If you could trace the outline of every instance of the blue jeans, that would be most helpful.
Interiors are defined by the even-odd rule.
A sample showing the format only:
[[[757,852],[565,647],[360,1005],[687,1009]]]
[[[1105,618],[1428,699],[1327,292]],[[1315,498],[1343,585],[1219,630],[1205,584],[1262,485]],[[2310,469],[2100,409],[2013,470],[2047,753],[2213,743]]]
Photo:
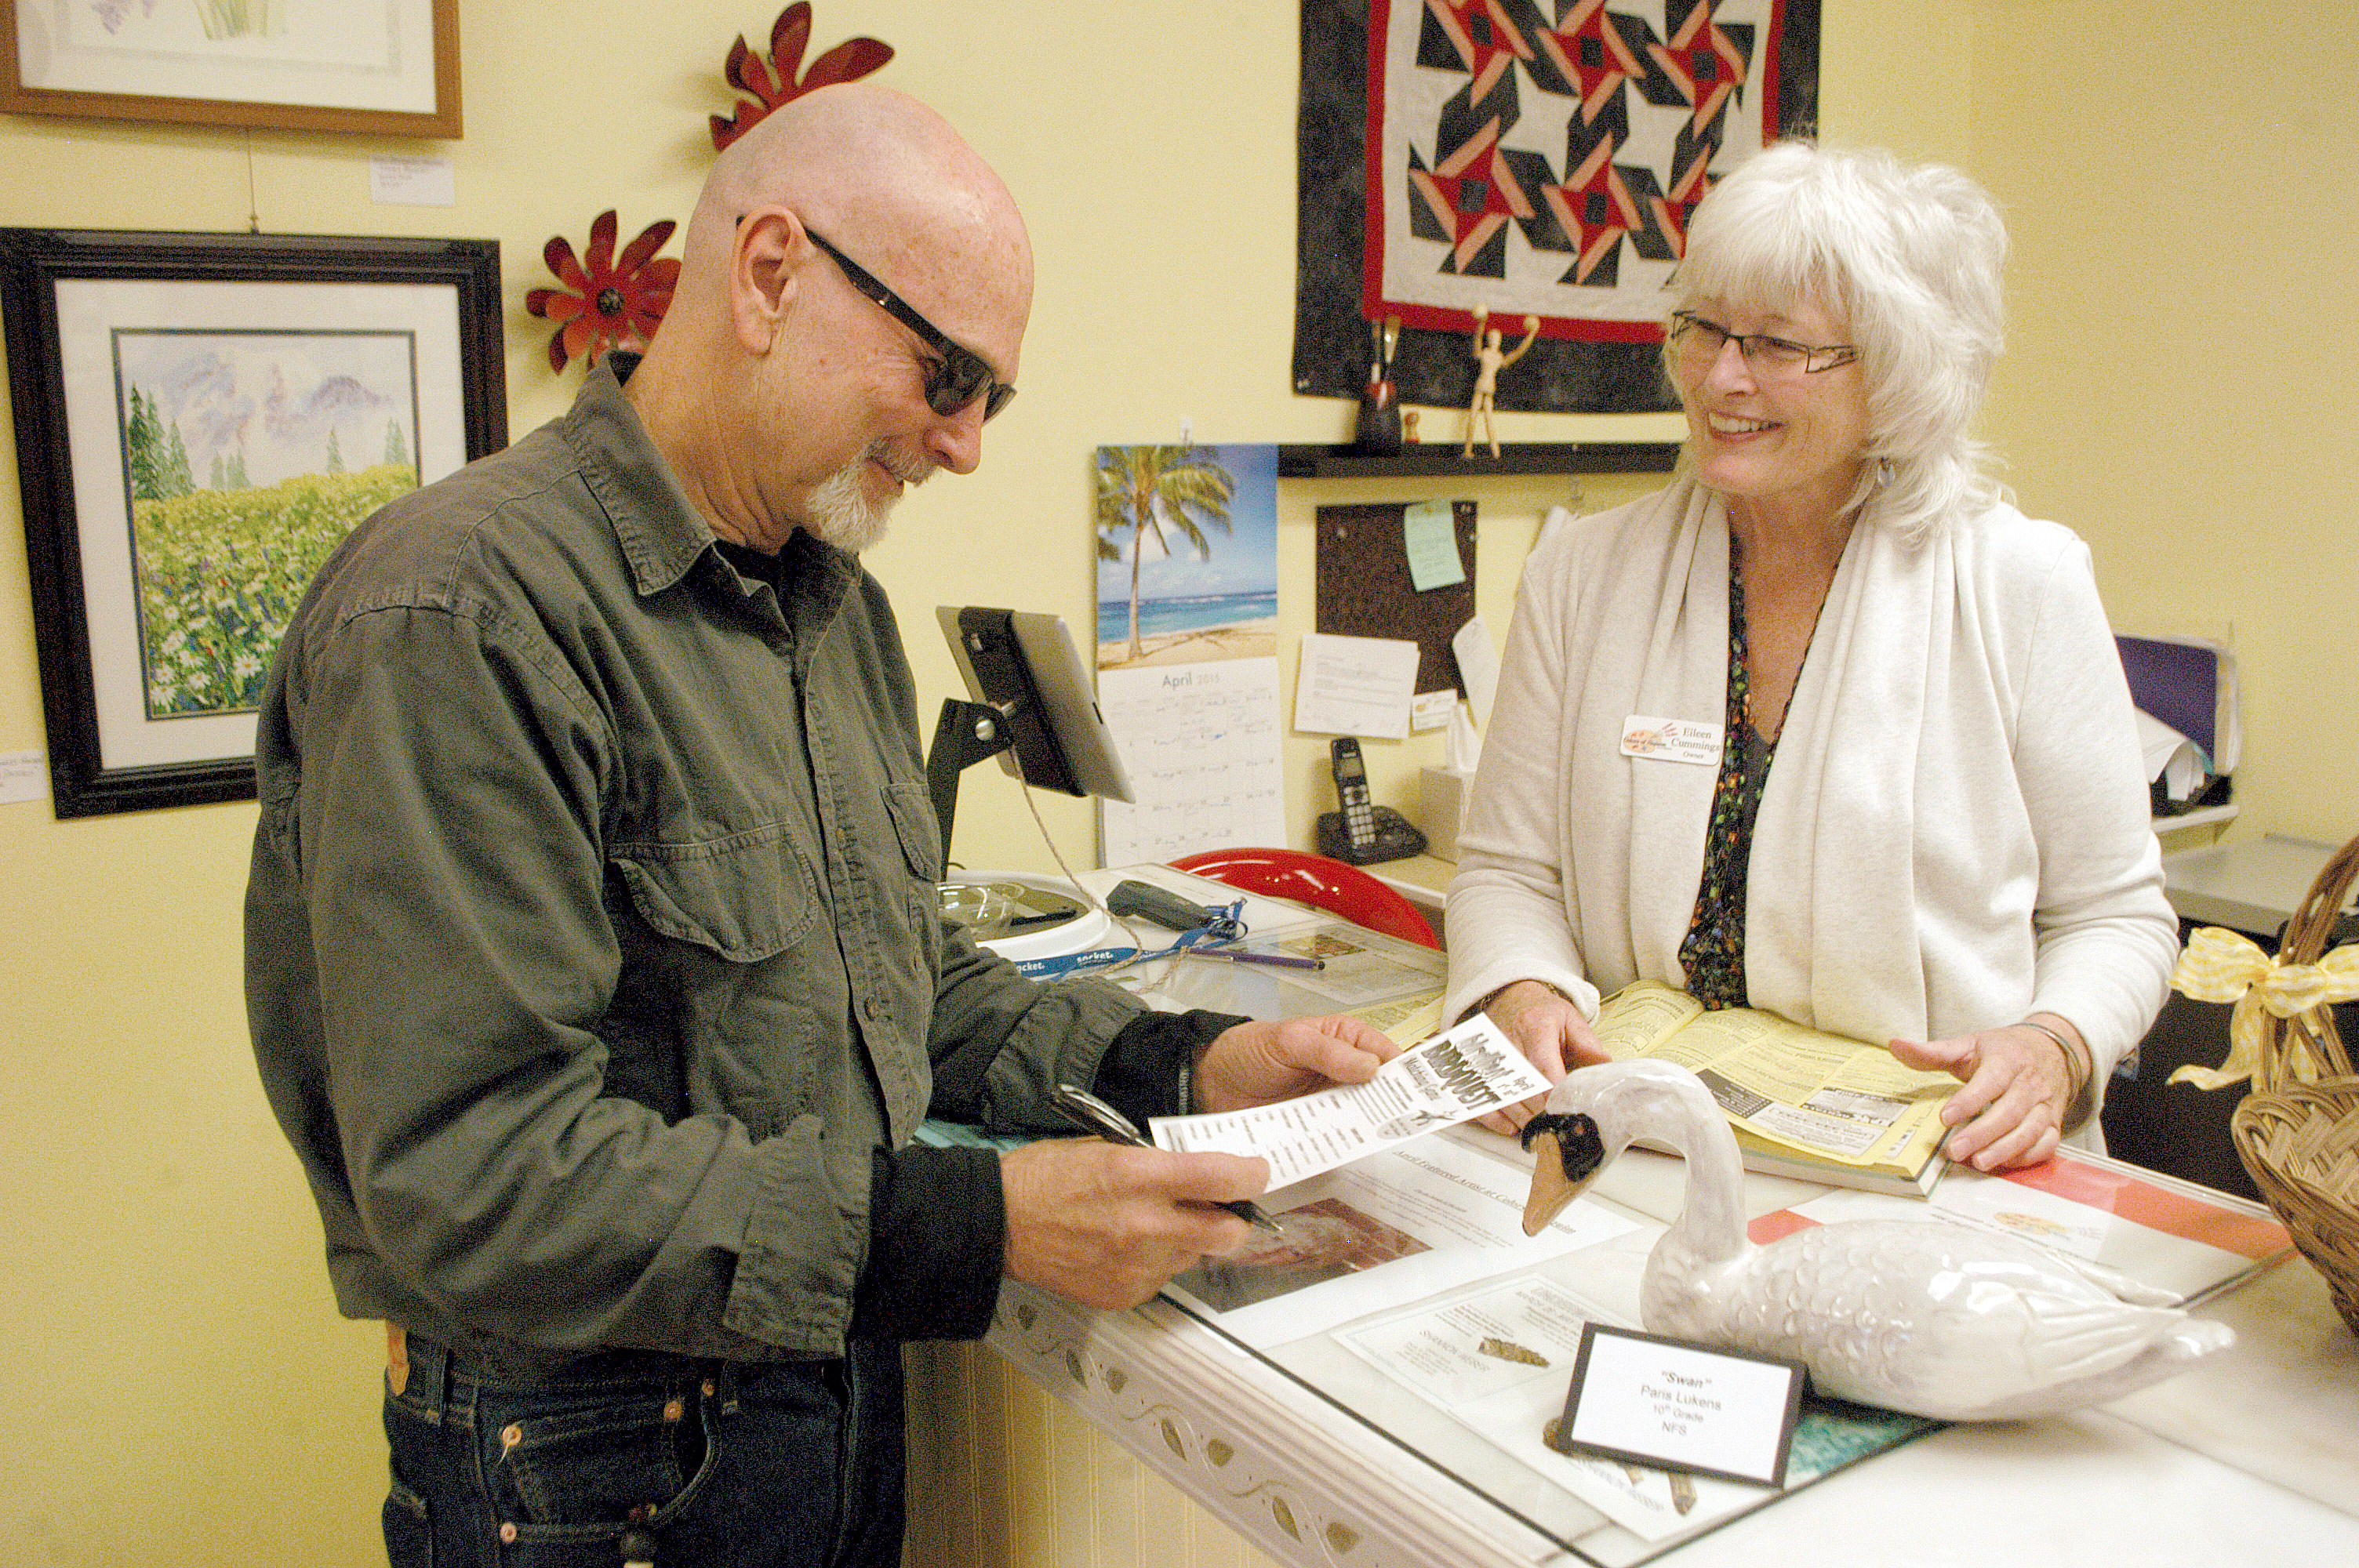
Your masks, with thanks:
[[[542,1382],[510,1381],[414,1336],[408,1340],[410,1372],[401,1393],[388,1391],[384,1412],[393,1471],[383,1522],[392,1568],[622,1568],[624,1534],[636,1513],[654,1542],[657,1568],[897,1568],[903,1530],[905,1441],[898,1346],[858,1343],[844,1361],[728,1363],[647,1352],[600,1353]]]

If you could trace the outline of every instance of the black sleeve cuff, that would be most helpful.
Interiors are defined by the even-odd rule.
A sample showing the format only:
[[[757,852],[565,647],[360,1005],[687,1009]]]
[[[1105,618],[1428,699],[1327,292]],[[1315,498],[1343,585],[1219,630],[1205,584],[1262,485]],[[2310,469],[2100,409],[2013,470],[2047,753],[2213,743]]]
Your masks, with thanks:
[[[870,1253],[855,1289],[850,1333],[856,1339],[979,1339],[990,1327],[1005,1264],[1005,1207],[998,1153],[989,1148],[913,1146],[873,1154]],[[1141,1012],[1123,1027],[1103,1055],[1093,1090],[1141,1124],[1153,1117],[1190,1113],[1185,1078],[1202,1045],[1246,1018],[1199,1011],[1180,1014]]]
[[[1188,1076],[1201,1049],[1226,1029],[1250,1021],[1244,1017],[1193,1010],[1184,1013],[1142,1012],[1125,1024],[1110,1044],[1102,1058],[1092,1090],[1143,1128],[1154,1117],[1191,1114]]]
[[[912,1145],[893,1152],[876,1151],[873,1157],[869,1255],[855,1289],[850,1333],[853,1338],[899,1340],[961,1340],[979,1338],[990,1328],[1004,1270],[1006,1218],[998,1154],[993,1149]]]

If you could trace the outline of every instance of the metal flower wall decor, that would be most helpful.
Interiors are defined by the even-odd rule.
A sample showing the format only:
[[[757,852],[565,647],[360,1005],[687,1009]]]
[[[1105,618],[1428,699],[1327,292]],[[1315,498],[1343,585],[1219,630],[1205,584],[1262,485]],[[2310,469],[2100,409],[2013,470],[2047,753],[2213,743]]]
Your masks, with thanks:
[[[525,303],[528,313],[560,324],[549,341],[549,356],[552,370],[561,373],[572,358],[581,358],[587,367],[613,348],[645,350],[669,307],[680,265],[679,259],[655,255],[677,228],[670,219],[652,223],[616,255],[617,213],[611,208],[593,220],[588,249],[578,261],[570,242],[562,235],[551,237],[544,247],[544,260],[565,287],[531,289]]]
[[[722,150],[778,106],[817,88],[858,79],[873,72],[893,59],[893,49],[875,38],[857,36],[819,55],[799,80],[797,74],[811,31],[811,7],[807,0],[796,0],[780,13],[773,27],[768,61],[750,49],[741,34],[728,53],[723,73],[732,86],[754,96],[756,103],[738,100],[732,117],[710,116],[711,131],[715,150]]]
[[[551,370],[560,373],[577,358],[587,368],[614,348],[645,350],[669,307],[680,261],[656,255],[677,228],[670,219],[651,224],[616,255],[616,211],[610,209],[592,222],[588,247],[579,258],[564,235],[550,237],[543,256],[563,288],[538,287],[527,293],[526,310],[558,325],[548,345]],[[864,78],[891,60],[895,50],[876,38],[857,36],[827,50],[800,70],[813,24],[810,0],[794,0],[775,19],[767,57],[754,52],[741,34],[728,53],[723,73],[731,87],[753,95],[754,103],[739,99],[731,116],[708,116],[715,151],[725,148],[777,107],[818,88]]]

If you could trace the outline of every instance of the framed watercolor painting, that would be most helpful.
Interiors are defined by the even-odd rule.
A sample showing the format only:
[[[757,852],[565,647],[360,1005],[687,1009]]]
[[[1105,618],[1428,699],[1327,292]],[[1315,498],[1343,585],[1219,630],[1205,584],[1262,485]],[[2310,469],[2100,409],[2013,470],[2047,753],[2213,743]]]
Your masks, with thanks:
[[[256,128],[456,139],[462,135],[457,0],[0,0],[0,111]]]
[[[255,717],[277,643],[316,568],[353,524],[390,499],[506,445],[506,419],[496,241],[0,229],[0,282],[55,812],[61,817],[252,797]]]

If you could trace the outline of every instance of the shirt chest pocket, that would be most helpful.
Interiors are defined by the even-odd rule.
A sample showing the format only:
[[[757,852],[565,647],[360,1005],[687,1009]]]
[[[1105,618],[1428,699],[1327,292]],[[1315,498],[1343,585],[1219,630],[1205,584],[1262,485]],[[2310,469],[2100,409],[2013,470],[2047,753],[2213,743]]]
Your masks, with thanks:
[[[813,873],[799,847],[775,826],[715,840],[618,846],[612,855],[642,919],[659,935],[701,947],[734,964],[748,964],[770,957],[799,942],[816,922],[817,903]]]
[[[794,951],[820,925],[816,882],[800,848],[774,827],[714,840],[619,845],[610,851],[610,881],[627,899],[628,912],[617,906],[624,960],[616,995],[600,1031],[609,1045],[608,1083],[615,1091],[678,1116],[699,1110],[723,1109],[765,1137],[810,1107],[814,1049],[825,1033],[817,1027],[815,957]]]
[[[942,868],[940,831],[926,785],[895,783],[885,785],[883,795],[908,872],[928,884],[939,881]]]
[[[902,929],[883,933],[890,948],[917,960],[903,968],[909,988],[909,1015],[922,1017],[929,1008],[933,971],[940,959],[941,938],[938,883],[943,871],[940,831],[926,787],[908,784],[887,784],[881,794],[892,826],[892,846],[898,850],[897,860],[888,853],[886,877],[902,876]]]

